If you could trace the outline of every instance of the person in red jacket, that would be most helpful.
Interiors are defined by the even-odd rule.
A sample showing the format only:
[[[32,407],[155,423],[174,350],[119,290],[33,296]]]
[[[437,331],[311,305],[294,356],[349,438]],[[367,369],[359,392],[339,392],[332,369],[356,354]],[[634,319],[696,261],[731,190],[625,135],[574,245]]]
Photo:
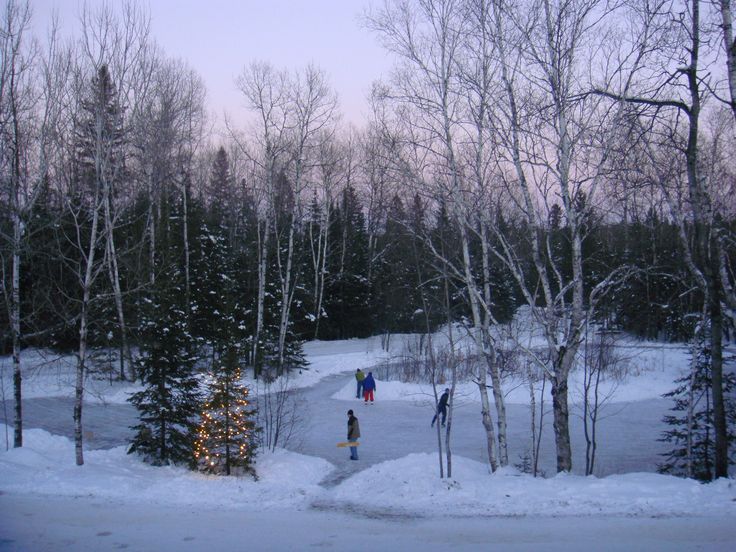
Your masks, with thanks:
[[[376,389],[376,383],[372,375],[372,372],[369,372],[363,382],[364,398],[365,404],[368,404],[369,400],[371,404],[373,404],[374,398],[374,393]]]

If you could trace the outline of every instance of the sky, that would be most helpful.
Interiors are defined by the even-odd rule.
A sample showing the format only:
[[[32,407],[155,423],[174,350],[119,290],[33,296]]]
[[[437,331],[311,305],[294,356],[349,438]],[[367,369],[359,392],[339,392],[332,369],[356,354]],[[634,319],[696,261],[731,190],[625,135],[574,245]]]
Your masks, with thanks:
[[[370,4],[370,0],[152,0],[143,2],[150,12],[152,36],[170,57],[183,59],[204,78],[208,91],[208,107],[222,123],[225,110],[238,121],[238,113],[244,109],[242,98],[234,83],[236,77],[251,61],[268,61],[277,68],[295,70],[312,63],[323,69],[337,92],[346,121],[360,125],[368,116],[367,96],[374,81],[387,76],[391,65],[388,55],[380,46],[376,37],[361,25],[361,16]],[[31,0],[36,28],[44,30],[53,10],[58,10],[64,36],[76,35],[79,29],[78,17],[82,4],[81,0]],[[86,0],[93,6],[105,0]]]

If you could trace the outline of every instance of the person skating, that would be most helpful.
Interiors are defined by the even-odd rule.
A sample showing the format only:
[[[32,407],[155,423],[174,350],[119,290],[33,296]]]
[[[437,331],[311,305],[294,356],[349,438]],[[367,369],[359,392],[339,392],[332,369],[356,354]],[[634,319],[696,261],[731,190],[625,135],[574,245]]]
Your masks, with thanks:
[[[364,401],[367,405],[370,399],[370,404],[373,404],[374,398],[374,393],[376,389],[376,383],[372,375],[370,371],[363,381],[363,391]]]
[[[355,378],[357,383],[356,398],[361,398],[363,393],[363,384],[366,376],[364,372],[359,368],[356,371]]]
[[[360,431],[358,419],[354,416],[353,409],[347,411],[348,417],[348,425],[347,440],[352,443],[356,442],[360,435]],[[358,452],[357,446],[350,446],[350,460],[358,460]]]
[[[446,388],[441,396],[437,406],[437,410],[433,418],[431,424],[432,428],[440,413],[442,417],[441,420],[441,424],[444,428],[446,420],[449,395],[449,390],[450,389]]]

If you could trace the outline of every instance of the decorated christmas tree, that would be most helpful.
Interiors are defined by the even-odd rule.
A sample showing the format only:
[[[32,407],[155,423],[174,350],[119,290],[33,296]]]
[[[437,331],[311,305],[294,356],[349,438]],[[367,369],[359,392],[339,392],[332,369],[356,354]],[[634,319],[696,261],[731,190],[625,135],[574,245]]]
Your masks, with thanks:
[[[208,386],[209,392],[201,414],[201,420],[194,447],[195,462],[198,470],[210,473],[226,475],[248,473],[255,476],[253,465],[257,442],[257,434],[254,421],[255,409],[251,407],[248,388],[240,383],[240,369],[236,347],[231,347],[221,359],[216,363],[211,382]]]

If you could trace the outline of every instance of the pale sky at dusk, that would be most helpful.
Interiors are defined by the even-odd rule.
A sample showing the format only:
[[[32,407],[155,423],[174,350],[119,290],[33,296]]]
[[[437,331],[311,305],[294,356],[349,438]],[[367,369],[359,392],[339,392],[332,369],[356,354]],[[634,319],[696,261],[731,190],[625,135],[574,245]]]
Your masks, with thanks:
[[[361,26],[359,19],[371,0],[151,0],[142,4],[149,7],[153,37],[169,56],[184,60],[204,78],[208,93],[208,108],[216,113],[219,124],[225,109],[238,120],[238,111],[243,109],[242,99],[234,84],[235,77],[251,60],[270,61],[276,68],[299,69],[311,62],[325,70],[333,87],[339,94],[341,107],[347,121],[361,124],[368,110],[367,94],[373,81],[387,75],[390,68],[389,56],[379,45],[376,37]],[[76,35],[79,27],[78,16],[83,2],[75,0],[31,0],[38,32],[46,26],[52,9],[58,9],[65,36]],[[103,0],[87,0],[92,7]]]

